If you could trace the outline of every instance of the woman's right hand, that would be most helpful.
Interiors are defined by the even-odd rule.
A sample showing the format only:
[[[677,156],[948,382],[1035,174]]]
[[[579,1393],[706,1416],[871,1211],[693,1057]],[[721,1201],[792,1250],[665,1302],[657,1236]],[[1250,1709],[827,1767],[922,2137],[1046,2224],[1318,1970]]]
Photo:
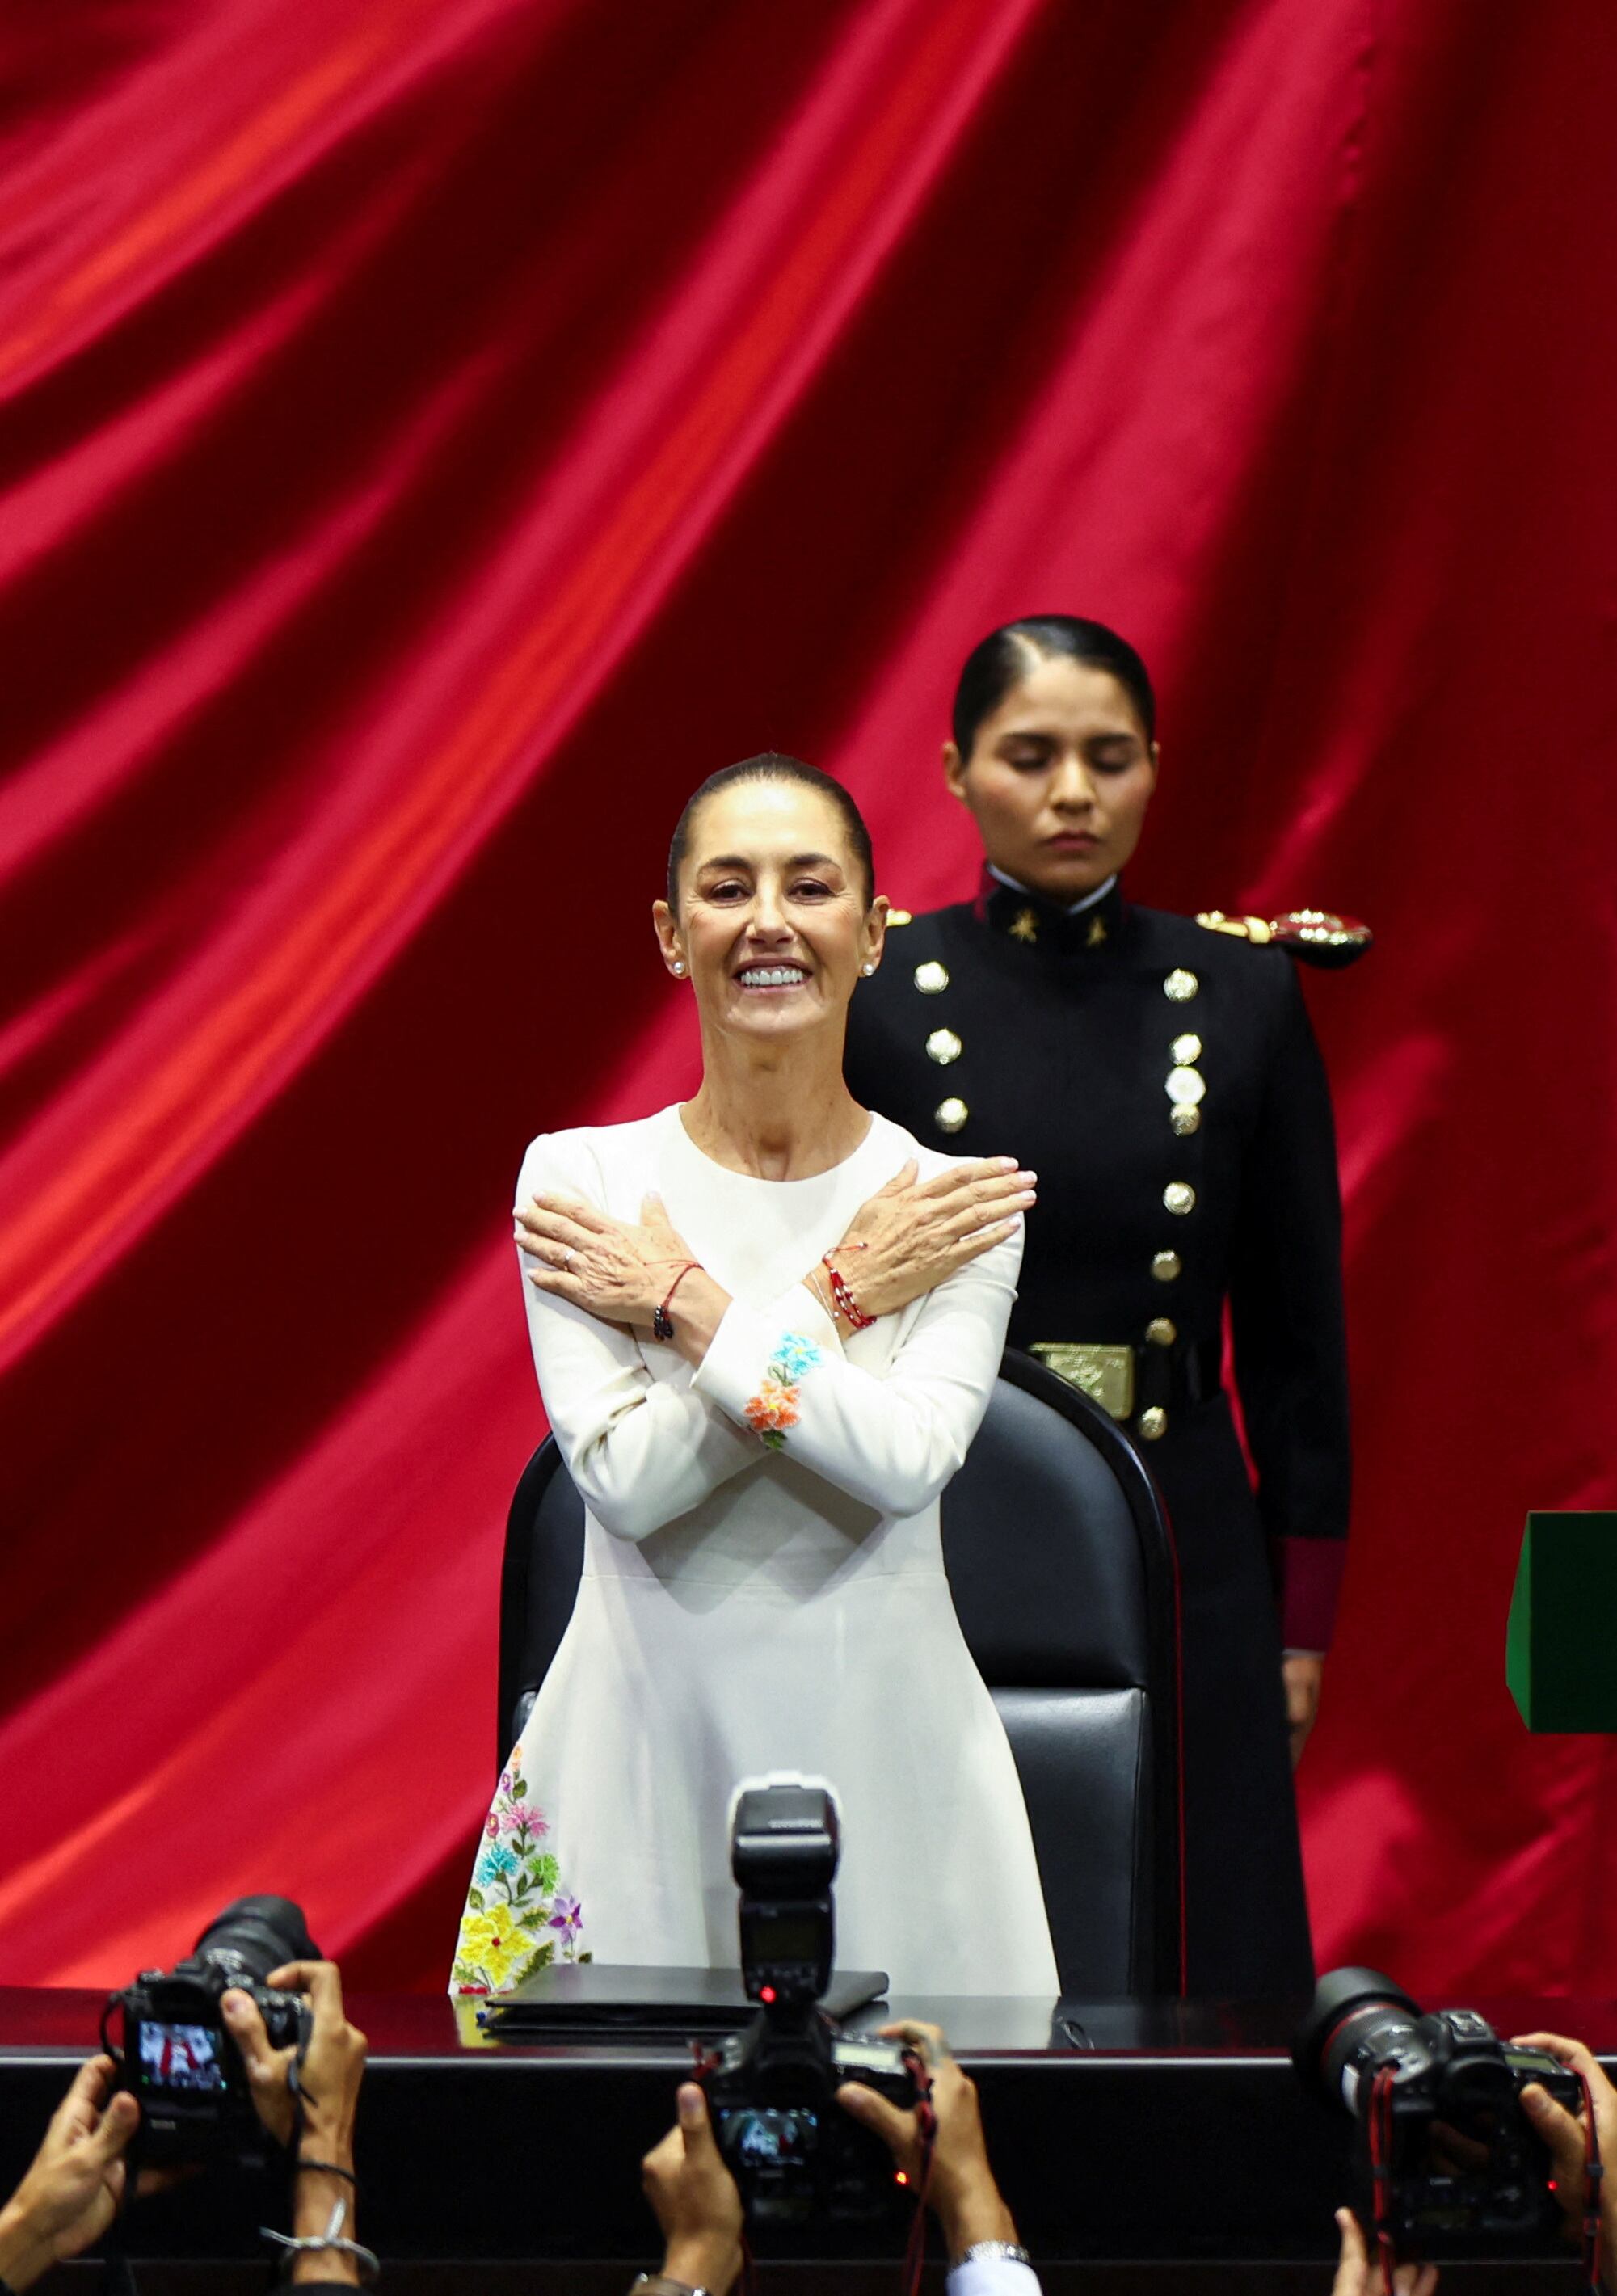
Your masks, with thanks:
[[[918,1163],[914,1158],[856,1213],[840,1244],[826,1255],[866,1315],[874,1316],[894,1312],[932,1290],[1013,1234],[1021,1217],[1035,1202],[1034,1174],[1019,1168],[1014,1158],[966,1160],[924,1182],[917,1180]]]

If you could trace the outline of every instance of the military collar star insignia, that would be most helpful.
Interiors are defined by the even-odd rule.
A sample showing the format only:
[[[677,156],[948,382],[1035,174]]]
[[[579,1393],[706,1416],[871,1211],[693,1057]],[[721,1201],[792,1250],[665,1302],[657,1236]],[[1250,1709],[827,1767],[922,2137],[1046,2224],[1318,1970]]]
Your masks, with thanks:
[[[1057,957],[1110,949],[1117,944],[1125,911],[1120,885],[1114,881],[1100,898],[1066,908],[997,877],[985,866],[975,906],[975,916],[997,933],[1031,954]]]

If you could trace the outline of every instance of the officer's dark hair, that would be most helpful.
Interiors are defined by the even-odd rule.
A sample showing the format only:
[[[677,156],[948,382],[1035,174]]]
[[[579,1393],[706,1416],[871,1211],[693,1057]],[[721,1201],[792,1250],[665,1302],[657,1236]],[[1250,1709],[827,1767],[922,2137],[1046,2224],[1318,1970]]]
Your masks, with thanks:
[[[836,807],[864,882],[866,907],[874,897],[874,866],[870,834],[858,806],[845,787],[824,771],[782,752],[761,753],[709,775],[687,800],[676,827],[669,848],[667,897],[669,908],[677,912],[678,873],[687,852],[694,817],[705,800],[738,783],[781,781],[800,784],[825,797]]]
[[[972,650],[962,669],[954,698],[951,721],[953,739],[964,761],[970,757],[980,726],[1042,658],[1061,657],[1108,672],[1124,688],[1138,717],[1148,743],[1155,739],[1155,700],[1149,675],[1138,652],[1117,633],[1099,621],[1060,614],[1024,617],[997,627]]]

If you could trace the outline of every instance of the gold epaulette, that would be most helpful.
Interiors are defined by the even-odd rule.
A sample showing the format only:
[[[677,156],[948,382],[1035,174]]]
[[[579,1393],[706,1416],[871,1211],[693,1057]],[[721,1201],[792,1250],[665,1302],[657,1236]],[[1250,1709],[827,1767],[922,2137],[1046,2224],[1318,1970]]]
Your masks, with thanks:
[[[1260,945],[1276,944],[1297,960],[1325,968],[1340,968],[1357,961],[1372,945],[1374,937],[1368,927],[1357,920],[1317,909],[1303,909],[1267,919],[1252,915],[1235,917],[1217,910],[1197,914],[1195,921],[1201,927]]]

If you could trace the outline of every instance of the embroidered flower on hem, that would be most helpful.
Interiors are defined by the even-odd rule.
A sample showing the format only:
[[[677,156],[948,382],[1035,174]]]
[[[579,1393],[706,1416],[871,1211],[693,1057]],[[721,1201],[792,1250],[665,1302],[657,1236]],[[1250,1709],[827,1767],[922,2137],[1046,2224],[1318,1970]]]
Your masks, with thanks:
[[[500,1991],[517,1981],[533,1962],[538,1941],[524,1923],[513,1917],[509,1908],[502,1906],[494,1913],[468,1913],[463,1920],[457,1950],[456,1973],[458,1980],[464,1966],[475,1972],[472,1982],[481,1981]]]
[[[512,1799],[500,1812],[501,1830],[512,1833],[520,1833],[525,1829],[535,1837],[541,1837],[549,1832],[548,1824],[538,1807]],[[503,1798],[497,1796],[497,1808]]]
[[[553,1850],[539,1844],[551,1833],[550,1822],[530,1797],[519,1748],[501,1777],[488,1819],[462,1919],[451,1981],[461,1994],[505,1994],[538,1970],[557,1962],[587,1962],[592,1955],[580,1948],[582,1915],[579,1899],[560,1889],[560,1863]]]
[[[514,1872],[518,1862],[512,1851],[502,1844],[490,1841],[485,1847],[476,1864],[473,1879],[480,1884],[487,1885]]]

